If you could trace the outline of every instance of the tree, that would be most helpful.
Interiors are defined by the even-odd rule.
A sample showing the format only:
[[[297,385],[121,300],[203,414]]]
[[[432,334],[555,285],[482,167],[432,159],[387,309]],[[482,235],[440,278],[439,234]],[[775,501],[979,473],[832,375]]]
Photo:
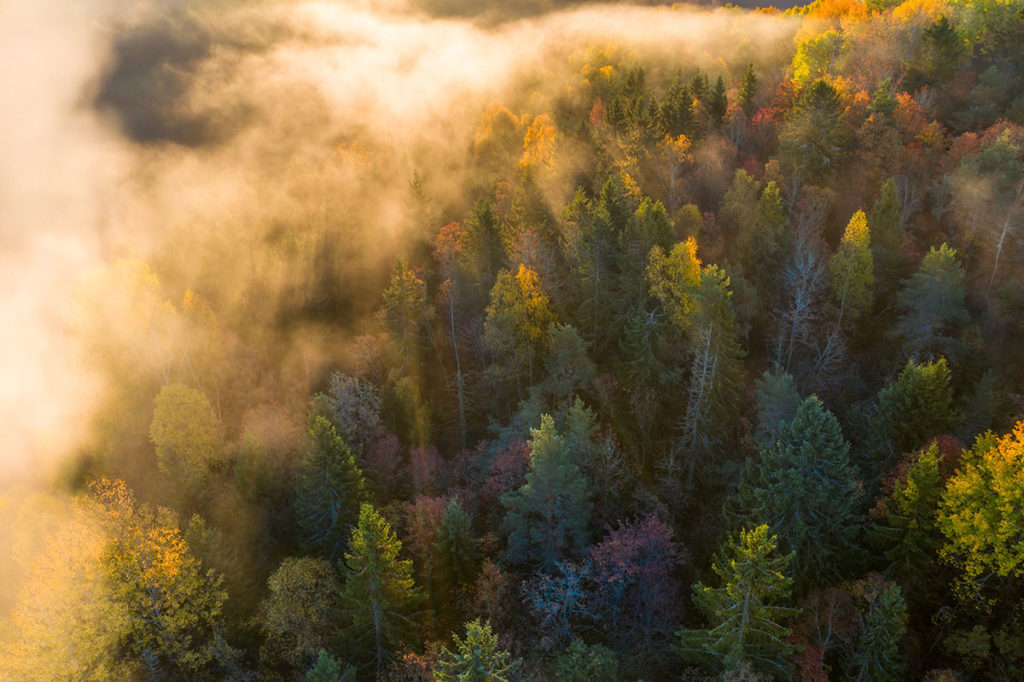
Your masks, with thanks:
[[[520,659],[512,659],[510,652],[499,648],[498,637],[491,629],[489,621],[481,622],[477,619],[466,623],[466,633],[464,639],[453,633],[455,652],[443,646],[434,673],[434,679],[438,682],[506,682],[521,664]]]
[[[723,77],[719,76],[709,96],[708,103],[708,111],[713,127],[717,128],[721,126],[728,109],[728,101]]]
[[[522,588],[525,604],[530,610],[537,622],[537,628],[543,635],[540,639],[540,648],[545,649],[560,645],[565,641],[574,637],[575,630],[595,616],[594,594],[591,589],[592,564],[588,562],[557,561],[553,573],[545,572],[525,581]]]
[[[922,86],[942,86],[950,80],[959,67],[961,61],[968,51],[962,35],[945,14],[942,14],[929,26],[923,31],[919,51],[914,60],[910,63],[904,80],[908,90],[912,91]]]
[[[324,650],[320,650],[315,663],[306,673],[304,682],[355,682],[355,668],[346,665],[342,674],[342,663]]]
[[[758,86],[758,80],[752,63],[747,66],[739,89],[738,100],[740,107],[748,119],[753,116],[756,110],[756,106],[754,100],[757,94]]]
[[[883,185],[879,196],[873,205],[868,217],[871,233],[871,247],[876,271],[880,286],[885,287],[884,291],[889,291],[893,281],[898,274],[903,262],[902,250],[904,242],[903,227],[903,217],[896,182],[890,177]]]
[[[855,321],[870,308],[873,295],[874,275],[873,258],[870,246],[870,234],[866,216],[862,211],[857,211],[849,221],[838,249],[830,261],[830,280],[832,294],[839,307],[839,314],[837,326],[841,326],[845,316],[848,320]]]
[[[698,582],[693,588],[694,602],[712,625],[708,630],[679,630],[680,650],[683,656],[706,664],[710,662],[719,669],[733,668],[746,661],[758,670],[787,679],[789,670],[788,660],[795,648],[787,641],[791,630],[780,623],[797,615],[799,610],[780,605],[789,600],[792,580],[787,574],[793,554],[778,555],[776,551],[776,536],[769,534],[767,525],[761,525],[727,539],[711,565],[721,584],[715,589]]]
[[[903,287],[898,296],[898,304],[902,313],[895,329],[895,336],[902,340],[907,354],[931,356],[942,354],[949,356],[959,351],[960,345],[954,336],[957,329],[970,319],[965,305],[964,270],[956,258],[956,251],[943,243],[938,249],[932,247],[924,258],[917,272],[903,283]]]
[[[365,482],[352,452],[338,435],[333,425],[325,417],[315,416],[309,429],[309,444],[301,462],[297,474],[295,508],[298,522],[304,533],[304,538],[309,547],[323,556],[333,559],[340,557],[344,553],[346,539],[358,517],[360,505],[366,500]]]
[[[469,518],[459,501],[454,499],[449,501],[440,525],[437,529],[434,541],[437,565],[437,577],[440,583],[447,586],[450,591],[460,585],[467,585],[472,581],[478,569],[478,553],[472,531]]]
[[[484,338],[486,345],[507,363],[519,385],[521,375],[525,374],[531,384],[533,383],[533,371],[536,359],[544,353],[548,336],[548,328],[555,320],[547,294],[542,289],[537,273],[521,264],[515,274],[507,270],[500,271],[491,293],[484,330]]]
[[[944,357],[936,360],[919,364],[910,359],[895,381],[886,385],[878,394],[876,408],[881,435],[890,442],[896,454],[913,451],[921,447],[928,439],[945,434],[957,423],[958,417],[953,405],[953,394],[950,371]]]
[[[778,437],[781,426],[792,421],[802,401],[791,375],[776,366],[773,370],[766,370],[755,383],[758,418],[756,437],[759,446],[766,449]]]
[[[411,636],[413,625],[408,613],[420,598],[414,584],[412,561],[398,558],[402,545],[385,519],[368,502],[360,506],[358,525],[352,530],[349,551],[345,553],[344,564],[339,563],[345,574],[345,580],[339,591],[342,609],[349,622],[343,633],[343,638],[353,646],[358,646],[369,652],[369,663],[379,674],[392,649]]]
[[[793,420],[779,427],[777,438],[762,452],[759,460],[748,459],[735,494],[727,503],[726,512],[732,528],[749,527],[753,524],[766,523],[778,531],[784,549],[795,553],[794,574],[800,587],[818,584],[842,573],[846,560],[852,557],[859,529],[857,510],[859,496],[854,469],[849,460],[849,443],[844,439],[838,422],[815,395],[802,402]]]
[[[569,646],[555,656],[550,666],[551,678],[558,682],[616,682],[621,679],[619,662],[614,652],[599,644],[588,645],[576,638]]]
[[[1021,541],[1020,530],[1024,525],[1024,450],[1024,421],[1017,423],[1011,432],[1001,437],[989,433],[978,438],[973,448],[966,453],[959,469],[948,482],[939,507],[938,526],[946,539],[941,555],[960,569],[963,580],[969,585],[979,582],[986,575],[1021,578],[1024,574],[1024,545]]]
[[[418,357],[421,333],[431,311],[427,304],[425,283],[414,269],[399,260],[396,264],[391,280],[382,297],[382,307],[380,313],[397,346],[400,355],[407,366],[414,362]]]
[[[787,113],[784,124],[779,134],[779,146],[784,166],[792,177],[790,181],[800,183],[808,179],[826,176],[833,172],[843,158],[848,137],[841,120],[844,108],[836,88],[819,78],[806,88],[793,108]]]
[[[686,486],[692,488],[698,458],[703,459],[714,454],[727,439],[734,424],[742,393],[743,375],[742,362],[745,352],[741,345],[731,298],[730,281],[725,272],[716,266],[710,265],[701,270],[700,281],[695,293],[696,305],[690,328],[690,346],[694,353],[690,376],[687,405],[682,424],[682,443],[689,456]]]
[[[667,640],[677,619],[680,603],[674,574],[682,563],[682,555],[673,539],[671,527],[652,514],[636,522],[619,524],[617,528],[609,528],[603,540],[590,549],[594,583],[593,606],[613,641],[624,649],[641,655]]]
[[[893,682],[904,679],[904,663],[899,651],[899,645],[906,632],[907,608],[898,584],[892,583],[885,585],[879,581],[865,580],[860,585],[860,591],[864,592],[862,598],[866,603],[863,628],[857,640],[853,654],[848,661],[849,679],[859,682]]]
[[[530,454],[530,465],[525,484],[517,490],[502,496],[501,501],[507,510],[502,526],[508,533],[507,556],[510,562],[520,564],[524,563],[537,566],[542,570],[550,571],[558,560],[581,556],[586,546],[588,526],[592,509],[588,482],[578,467],[572,462],[571,453],[563,437],[556,432],[551,415],[542,415],[540,429],[531,429]]]
[[[222,456],[223,445],[220,424],[205,395],[198,390],[179,384],[171,384],[163,387],[155,399],[155,407],[150,428],[150,437],[155,446],[159,468],[164,473],[184,482],[191,491],[198,488],[206,479],[211,470]]]
[[[137,503],[123,482],[103,479],[92,484],[93,493],[100,506],[110,538],[100,560],[106,585],[123,618],[121,646],[126,656],[137,661],[151,678],[162,678],[171,675],[196,676],[223,663],[231,648],[223,646],[221,614],[228,595],[223,589],[221,577],[212,570],[203,571],[200,561],[191,552],[169,509],[153,510]]]
[[[299,672],[317,663],[318,652],[322,653],[328,639],[336,627],[337,596],[335,571],[327,560],[313,557],[285,558],[267,581],[267,596],[261,605],[259,621],[265,638],[260,653],[261,661],[271,665],[282,663]]]
[[[564,398],[566,407],[571,406],[576,389],[587,385],[596,374],[595,366],[588,356],[586,344],[572,325],[552,324],[549,328],[548,354],[544,361],[547,374],[542,386],[553,395]]]

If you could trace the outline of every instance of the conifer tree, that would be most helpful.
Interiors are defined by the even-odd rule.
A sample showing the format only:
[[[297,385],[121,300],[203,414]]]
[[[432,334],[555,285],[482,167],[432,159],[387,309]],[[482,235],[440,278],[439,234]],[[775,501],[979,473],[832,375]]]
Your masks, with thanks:
[[[951,373],[944,357],[933,361],[922,363],[909,360],[895,381],[888,384],[879,392],[876,405],[878,432],[889,442],[893,455],[917,450],[929,439],[947,433],[957,423],[957,415],[953,405],[953,392],[951,384]]]
[[[903,341],[905,350],[909,355],[932,355],[941,354],[949,356],[959,351],[961,345],[955,337],[956,330],[969,320],[965,302],[965,271],[956,258],[956,251],[943,243],[938,249],[932,247],[923,259],[917,272],[902,283],[903,287],[898,296],[898,304],[902,313],[895,330],[895,336]]]
[[[904,664],[898,647],[906,632],[907,608],[898,584],[893,583],[885,587],[868,588],[863,629],[856,643],[854,653],[848,661],[849,679],[858,682],[895,682],[903,679]]]
[[[339,593],[343,611],[350,624],[343,632],[343,637],[353,649],[369,652],[368,666],[373,666],[379,674],[395,647],[413,635],[413,622],[408,615],[420,598],[414,584],[412,561],[398,558],[402,545],[386,520],[368,502],[360,506],[358,525],[353,530],[344,562],[338,564],[346,576]]]
[[[751,62],[748,66],[744,74],[739,90],[738,99],[740,107],[748,119],[755,113],[755,106],[754,99],[757,93],[758,85],[758,80]]]
[[[359,507],[366,499],[365,481],[352,452],[338,435],[333,425],[323,416],[315,416],[309,429],[309,445],[299,467],[296,486],[295,513],[306,543],[312,551],[332,559],[339,558],[344,552],[346,540],[359,515]]]
[[[723,77],[719,76],[709,96],[708,103],[708,110],[712,125],[716,128],[721,126],[728,109],[728,101]]]
[[[488,620],[482,623],[477,619],[466,623],[466,634],[464,639],[453,633],[455,652],[443,646],[434,673],[434,679],[438,682],[507,682],[521,664],[520,659],[512,659],[510,652],[499,648],[497,635],[492,630]]]
[[[783,605],[790,600],[792,581],[788,573],[793,554],[778,555],[776,537],[769,534],[768,525],[760,525],[727,539],[713,560],[712,569],[719,578],[720,586],[714,589],[698,582],[693,588],[693,600],[712,626],[707,630],[679,630],[680,651],[685,658],[724,669],[748,663],[758,670],[785,679],[789,676],[789,658],[795,647],[788,641],[790,629],[782,623],[798,614],[798,610]]]
[[[726,504],[726,514],[733,528],[748,527],[755,523],[767,523],[778,531],[783,548],[795,553],[794,576],[801,587],[819,584],[842,573],[845,560],[851,557],[859,529],[857,511],[858,499],[855,471],[849,460],[849,443],[844,439],[838,422],[816,396],[810,396],[801,403],[793,420],[779,427],[776,440],[762,452],[759,460],[748,459],[735,494]]]
[[[544,571],[550,572],[559,560],[581,556],[586,547],[588,526],[592,509],[588,482],[580,470],[572,461],[572,456],[563,436],[556,433],[553,417],[542,414],[540,429],[531,429],[530,454],[530,468],[524,485],[517,490],[502,496],[502,504],[508,509],[503,524],[508,533],[507,557],[511,563],[533,565]]]

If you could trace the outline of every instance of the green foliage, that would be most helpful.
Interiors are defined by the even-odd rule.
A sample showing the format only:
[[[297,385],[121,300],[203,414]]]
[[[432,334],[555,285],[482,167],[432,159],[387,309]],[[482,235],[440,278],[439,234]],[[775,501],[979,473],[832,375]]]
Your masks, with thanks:
[[[956,251],[943,243],[938,249],[932,247],[924,258],[917,272],[903,283],[903,287],[898,296],[898,305],[903,312],[895,330],[896,337],[903,341],[905,350],[911,355],[957,354],[961,346],[955,338],[956,331],[970,319],[965,305],[964,270],[956,258]]]
[[[555,320],[549,298],[543,290],[537,272],[520,264],[517,273],[506,270],[500,271],[491,293],[484,330],[484,341],[509,367],[518,381],[521,375],[528,376],[531,384],[534,365],[537,359],[545,353],[548,337],[548,328]]]
[[[621,679],[619,662],[617,657],[613,651],[599,644],[588,645],[579,639],[574,639],[569,646],[555,655],[549,666],[551,679],[557,682],[616,682]]]
[[[352,531],[349,549],[341,566],[346,577],[339,591],[342,609],[348,623],[342,635],[347,644],[367,655],[363,662],[380,672],[396,646],[412,637],[413,624],[408,615],[419,600],[419,594],[414,585],[412,561],[399,558],[402,545],[385,519],[369,504],[363,503],[360,508],[358,524]]]
[[[814,395],[802,401],[793,420],[780,426],[775,441],[763,451],[759,460],[748,460],[735,494],[727,503],[726,512],[732,528],[749,527],[753,524],[766,523],[779,532],[781,545],[796,556],[792,567],[799,586],[819,585],[845,572],[854,556],[859,526],[857,512],[859,493],[854,469],[849,460],[849,444],[843,437],[838,421]]]
[[[728,110],[728,101],[723,76],[718,76],[714,87],[710,93],[707,106],[711,122],[714,127],[720,127]]]
[[[766,448],[777,438],[783,425],[792,422],[802,401],[792,376],[777,366],[771,370],[766,370],[756,382],[758,422],[756,438],[759,445]]]
[[[903,477],[895,481],[893,491],[880,503],[880,509],[884,515],[870,530],[871,542],[882,551],[891,568],[897,575],[908,577],[926,571],[933,565],[942,541],[936,522],[938,504],[944,488],[940,467],[943,457],[936,443],[925,449],[909,464]]]
[[[907,609],[899,585],[892,583],[887,586],[871,585],[867,587],[867,593],[864,597],[867,602],[863,628],[857,640],[854,651],[847,663],[851,680],[867,680],[881,682],[894,682],[904,679],[904,662],[900,653],[900,643],[906,633]]]
[[[721,584],[715,589],[698,582],[693,588],[694,602],[713,626],[707,630],[679,630],[680,651],[684,658],[728,670],[748,661],[756,669],[785,679],[789,677],[789,658],[795,649],[789,641],[790,629],[781,623],[797,615],[798,610],[781,605],[789,601],[792,581],[787,574],[793,554],[779,555],[776,550],[776,536],[770,535],[766,524],[748,530],[742,530],[735,536],[728,538],[713,561],[712,567]]]
[[[923,31],[918,53],[909,65],[905,81],[908,88],[913,89],[923,86],[942,86],[950,80],[959,67],[962,60],[967,53],[967,47],[961,33],[950,21],[946,15],[942,14],[929,26]]]
[[[337,682],[341,676],[341,663],[326,651],[321,648],[318,653],[316,661],[313,665],[306,673],[305,678],[306,682]]]
[[[565,406],[571,405],[574,393],[578,389],[587,385],[596,374],[595,366],[588,356],[586,344],[572,325],[552,324],[549,328],[548,354],[545,360],[546,377],[542,385],[544,389],[556,396],[565,398]]]
[[[336,628],[337,607],[335,571],[326,559],[310,557],[284,559],[267,581],[267,596],[260,608],[260,626],[265,638],[260,654],[262,661],[270,665],[283,664],[295,670],[302,670],[313,664],[319,666],[318,651],[323,658],[323,649]]]
[[[836,61],[842,53],[844,46],[842,34],[834,30],[830,30],[807,39],[799,43],[792,63],[793,81],[798,88],[805,88],[819,79],[826,79],[832,77],[837,68]]]
[[[753,64],[749,64],[745,72],[739,89],[738,98],[738,104],[748,119],[755,113],[755,99],[758,89],[758,79],[754,70]]]
[[[856,320],[869,309],[873,298],[874,270],[872,253],[870,247],[870,235],[866,215],[861,211],[857,211],[849,221],[838,249],[830,261],[830,281],[832,294],[840,309],[839,318],[841,323],[844,317],[852,321]]]
[[[589,522],[592,506],[588,481],[572,460],[571,452],[563,436],[557,433],[551,415],[542,415],[540,429],[531,429],[530,454],[530,467],[525,484],[519,489],[503,496],[501,502],[508,510],[504,518],[503,527],[508,533],[507,557],[511,563],[536,565],[542,570],[550,571],[560,559],[581,556],[586,546]]]
[[[359,505],[366,500],[365,482],[352,452],[338,435],[333,425],[325,418],[318,416],[312,420],[309,431],[309,446],[300,464],[297,476],[295,506],[296,516],[309,547],[316,552],[332,559],[340,557],[345,550],[345,541],[359,514]]]
[[[954,409],[950,370],[944,357],[933,361],[919,364],[909,359],[897,379],[884,387],[877,396],[877,408],[879,432],[891,443],[897,454],[915,450],[923,445],[929,439],[949,432],[959,418]]]
[[[522,663],[519,659],[512,659],[510,652],[499,648],[498,637],[492,630],[489,622],[482,623],[477,619],[465,624],[466,634],[464,639],[453,633],[455,652],[443,646],[434,671],[434,679],[438,682],[506,682]]]
[[[191,489],[201,485],[222,456],[223,445],[220,424],[207,399],[201,391],[179,384],[170,384],[162,388],[155,401],[153,417],[150,427],[150,438],[155,446],[160,470],[180,481]]]
[[[779,147],[784,165],[790,172],[806,179],[826,177],[835,170],[845,155],[848,136],[841,119],[844,108],[838,92],[835,88],[824,80],[818,79],[806,88],[793,108],[787,113],[785,122],[779,134]]]

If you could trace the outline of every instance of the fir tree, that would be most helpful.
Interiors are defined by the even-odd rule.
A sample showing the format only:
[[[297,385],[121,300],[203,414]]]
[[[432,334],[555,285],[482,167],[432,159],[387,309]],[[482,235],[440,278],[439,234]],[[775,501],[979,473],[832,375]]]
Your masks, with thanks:
[[[753,64],[749,64],[745,72],[739,89],[738,100],[740,107],[748,119],[755,113],[755,105],[754,100],[757,94],[758,80],[753,67]]]
[[[506,682],[522,663],[519,659],[512,659],[510,652],[499,648],[497,635],[492,631],[489,621],[482,623],[477,619],[466,623],[466,634],[464,639],[453,633],[455,652],[443,646],[434,673],[434,679],[438,682]]]

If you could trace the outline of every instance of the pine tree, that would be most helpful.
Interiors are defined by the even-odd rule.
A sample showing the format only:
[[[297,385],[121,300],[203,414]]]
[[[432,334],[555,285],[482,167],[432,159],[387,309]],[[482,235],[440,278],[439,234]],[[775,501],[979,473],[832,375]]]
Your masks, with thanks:
[[[299,466],[297,477],[295,507],[298,522],[304,534],[304,539],[311,550],[331,559],[339,558],[344,552],[346,540],[358,517],[360,504],[366,500],[365,482],[352,452],[338,435],[333,425],[323,416],[315,416],[309,430],[309,446]]]
[[[476,575],[479,563],[479,554],[476,541],[473,536],[470,520],[459,501],[454,499],[449,501],[440,524],[435,533],[433,547],[435,562],[434,581],[437,587],[438,599],[441,605],[442,616],[446,617],[450,616],[457,591],[462,587],[470,584]]]
[[[841,119],[844,111],[843,103],[836,89],[824,80],[820,79],[806,88],[793,108],[787,113],[785,122],[779,134],[779,144],[784,166],[789,173],[805,180],[815,179],[832,173],[844,156],[848,137]]]
[[[749,661],[757,670],[785,679],[789,677],[789,658],[795,648],[788,641],[790,629],[781,623],[796,616],[799,611],[782,605],[790,599],[792,579],[787,575],[793,554],[779,555],[776,550],[776,537],[769,534],[768,525],[761,525],[728,538],[713,560],[712,569],[719,578],[720,586],[714,589],[698,582],[693,588],[694,602],[712,625],[709,630],[681,630],[677,634],[680,638],[680,651],[684,657],[705,664],[713,661],[716,668],[728,669]]]
[[[592,509],[588,482],[580,470],[572,461],[571,453],[563,437],[556,432],[553,418],[549,415],[542,415],[540,428],[531,430],[530,453],[530,467],[525,484],[519,489],[503,496],[501,502],[508,509],[502,526],[509,532],[507,554],[510,563],[529,564],[550,572],[559,560],[581,556],[587,544],[587,531]]]
[[[792,376],[780,368],[777,367],[771,370],[766,370],[756,382],[758,421],[756,432],[756,439],[760,447],[767,448],[777,438],[781,426],[792,421],[802,401]]]
[[[845,561],[852,556],[859,528],[857,512],[858,496],[854,469],[849,460],[849,443],[844,439],[838,422],[815,395],[802,402],[793,420],[779,427],[776,440],[762,452],[759,460],[748,459],[735,494],[726,504],[726,514],[733,528],[747,527],[756,523],[767,523],[779,533],[784,549],[795,553],[794,574],[801,588],[820,583],[844,573]]]
[[[393,648],[413,635],[413,624],[408,614],[420,598],[414,584],[412,561],[398,558],[402,545],[387,522],[370,504],[365,503],[360,506],[358,526],[353,529],[344,563],[338,562],[346,577],[339,591],[343,611],[350,623],[343,633],[343,637],[354,650],[358,647],[371,653],[367,663],[380,673]]]
[[[445,647],[441,650],[434,673],[434,679],[438,682],[506,682],[522,663],[519,659],[512,659],[510,652],[499,648],[497,635],[492,631],[489,621],[482,623],[478,619],[466,623],[466,638],[461,638],[456,634],[452,634],[455,645],[454,652]]]

